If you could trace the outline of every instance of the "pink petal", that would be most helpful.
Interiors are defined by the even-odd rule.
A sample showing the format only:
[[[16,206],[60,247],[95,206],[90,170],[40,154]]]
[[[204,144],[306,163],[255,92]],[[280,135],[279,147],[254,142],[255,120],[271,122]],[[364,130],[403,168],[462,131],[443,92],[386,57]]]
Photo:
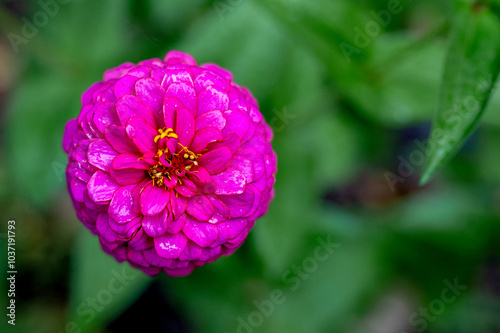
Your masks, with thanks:
[[[215,141],[222,140],[223,136],[221,132],[217,129],[212,127],[207,127],[197,131],[191,144],[190,149],[195,153],[201,153],[205,149],[207,145]]]
[[[182,178],[182,185],[178,184],[175,188],[176,191],[181,195],[185,197],[190,197],[194,196],[197,192],[197,188],[195,184],[190,180],[186,178]]]
[[[93,99],[97,105],[98,102],[99,103],[109,102],[112,103],[116,103],[117,100],[114,94],[114,85],[110,83],[110,84],[106,85],[95,91],[94,91],[93,95]]]
[[[161,86],[164,79],[167,73],[167,70],[163,68],[153,68],[151,71],[151,78],[157,82]]]
[[[263,205],[262,202],[262,198],[263,196],[261,191],[256,187],[252,184],[251,184],[247,186],[247,191],[251,191],[255,196],[253,202],[253,204],[249,212],[245,213],[244,216],[250,219],[255,219],[259,218],[264,214],[260,214],[260,211],[265,207],[266,212],[267,210],[267,206],[266,208],[264,203]],[[268,199],[267,202],[269,202]]]
[[[77,121],[79,124],[86,120],[89,113],[89,111],[92,115],[95,111],[96,107],[97,106],[93,104],[89,104],[82,107],[79,114],[77,118]]]
[[[138,216],[140,212],[134,209],[134,197],[132,196],[132,192],[136,185],[127,185],[119,188],[114,194],[109,207],[108,211],[110,215],[116,222],[121,223],[125,223],[130,221],[134,218]]]
[[[118,79],[122,77],[130,68],[135,66],[132,62],[127,62],[115,68],[110,69],[105,71],[105,72],[103,76],[104,81],[108,81],[114,79]]]
[[[178,99],[182,102],[183,106],[189,110],[195,115],[197,103],[195,91],[193,87],[183,82],[175,83],[170,85],[167,89],[165,94],[165,98],[170,97],[174,97]]]
[[[131,249],[136,250],[141,250],[141,251],[152,248],[154,247],[154,243],[153,238],[149,237],[144,231],[141,227],[135,236],[130,240],[128,244]]]
[[[221,252],[221,248],[220,246],[216,247],[212,247],[212,246],[209,248],[203,248],[202,254],[199,260],[208,263],[210,263],[214,261],[219,257]]]
[[[93,108],[91,112],[89,112],[84,116],[80,125],[84,132],[87,136],[90,139],[101,138],[102,136],[101,132],[99,130],[95,124],[92,118],[95,108]]]
[[[205,113],[201,115],[196,118],[196,130],[200,130],[207,127],[211,127],[215,128],[219,130],[222,130],[226,124],[226,118],[224,117],[222,112],[218,110],[214,111],[213,111]]]
[[[141,153],[153,152],[155,148],[155,144],[154,137],[158,134],[157,130],[150,125],[142,118],[134,117],[129,120],[125,128],[128,136],[134,143],[137,147]]]
[[[168,234],[155,238],[154,240],[156,252],[157,252],[159,256],[165,259],[175,259],[179,257],[184,250],[188,241],[187,237],[182,233],[178,233],[174,235]]]
[[[250,108],[249,113],[250,117],[251,117],[253,122],[258,123],[262,121],[263,117],[262,113],[256,107],[252,105]]]
[[[122,125],[126,126],[127,123],[131,118],[136,117],[142,118],[154,128],[157,128],[155,118],[152,111],[146,106],[135,96],[129,95],[125,95],[116,103],[116,107],[119,118]]]
[[[75,178],[70,180],[69,186],[73,199],[79,202],[84,202],[84,191],[86,190],[86,186],[87,184]]]
[[[165,217],[163,213],[153,216],[144,216],[142,220],[142,226],[146,234],[152,237],[157,237],[161,236],[165,234],[167,230],[167,222]]]
[[[207,169],[207,170],[211,175],[218,174],[227,169],[231,161],[232,155],[231,150],[226,147],[221,147],[210,151],[204,154],[196,160],[198,161],[199,165]]]
[[[138,78],[149,77],[151,76],[151,68],[148,66],[140,65],[142,66],[137,66],[128,71],[128,73],[126,74],[130,75],[138,77]]]
[[[103,210],[105,207],[106,203],[97,205],[90,197],[88,193],[88,189],[83,192],[83,196],[85,207],[89,209],[90,210],[97,212]],[[88,182],[87,185],[88,187]]]
[[[207,146],[207,150],[211,150],[224,146],[229,147],[233,154],[237,151],[240,146],[240,139],[237,134],[232,134],[220,141],[217,141],[212,143]]]
[[[199,166],[193,171],[187,172],[194,177],[193,181],[199,186],[204,186],[204,191],[207,193],[211,193],[215,192],[215,185],[207,186],[204,185],[208,185],[206,183],[211,183],[211,177],[208,171],[204,168],[200,166]],[[212,191],[210,190],[212,187]]]
[[[104,171],[109,172],[112,165],[113,160],[118,154],[109,144],[106,140],[100,139],[92,142],[89,146],[87,155],[89,163],[90,163],[97,168]]]
[[[175,132],[178,136],[179,143],[186,147],[190,145],[195,133],[195,121],[192,113],[188,109],[184,108],[180,108],[176,110],[176,123]]]
[[[215,247],[225,244],[229,236],[229,232],[227,226],[225,222],[223,222],[218,224],[217,223],[218,233],[218,238],[211,246],[211,247]]]
[[[241,87],[241,90],[243,94],[245,99],[249,102],[249,105],[253,106],[258,107],[258,103],[256,99],[252,94],[249,89],[245,87]]]
[[[185,224],[187,214],[182,214],[177,220],[169,221],[167,225],[167,232],[170,234],[176,234],[180,232],[183,228]]]
[[[114,193],[120,188],[120,186],[109,173],[98,170],[91,178],[87,184],[88,194],[91,200],[96,203],[105,203],[109,202],[112,198]]]
[[[232,109],[237,109],[241,110],[245,112],[248,112],[248,103],[242,91],[240,90],[241,88],[237,85],[233,83],[229,92],[230,102],[229,108]]]
[[[202,115],[205,113],[216,110],[225,111],[229,108],[229,99],[227,93],[221,88],[214,86],[208,86],[203,90],[199,93],[198,98],[199,103],[198,110],[198,115]]]
[[[93,173],[87,170],[79,163],[71,163],[68,167],[68,172],[74,177],[81,180],[86,183],[87,182],[88,182],[93,174]]]
[[[212,181],[217,187],[215,194],[220,195],[230,195],[241,194],[245,191],[246,185],[246,180],[243,174],[239,171],[233,167],[229,167],[224,171],[216,175],[212,175]]]
[[[172,58],[173,59],[178,59],[182,60],[185,64],[192,66],[196,66],[197,65],[196,61],[192,56],[187,53],[182,52],[174,50],[170,50],[166,55],[164,59],[164,60],[168,65]]]
[[[91,86],[82,94],[81,99],[81,103],[83,106],[87,105],[92,102],[92,95],[94,91],[107,84],[104,82],[96,82]]]
[[[135,95],[135,84],[138,79],[137,77],[128,75],[125,75],[117,81],[114,85],[114,93],[117,100],[126,95]]]
[[[163,114],[162,110],[163,98],[165,91],[156,81],[151,78],[143,78],[138,80],[135,85],[136,95],[153,113],[157,124],[159,128],[163,128]]]
[[[251,138],[242,145],[242,148],[250,148],[260,152],[265,152],[269,146],[270,145],[268,141],[266,139],[265,134],[261,133],[255,133]]]
[[[245,219],[232,219],[225,222],[227,226],[229,234],[228,237],[229,239],[233,239],[235,238],[243,232],[245,231],[247,224],[247,220]]]
[[[262,192],[267,190],[268,186],[268,180],[266,177],[262,177],[258,180],[253,179],[255,180],[250,184],[254,186],[258,189],[258,190]]]
[[[244,114],[238,110],[229,110],[224,112],[224,116],[226,117],[226,124],[222,131],[223,135],[226,137],[234,133],[242,140],[247,132],[250,126],[251,121],[249,120],[248,116]]]
[[[242,145],[252,138],[255,135],[253,134],[258,135],[260,134],[256,133],[257,126],[254,122],[250,121],[248,130],[244,137],[241,139],[241,143]]]
[[[172,84],[182,82],[186,83],[191,86],[193,85],[193,81],[191,77],[191,75],[189,71],[185,69],[172,69],[167,71],[161,82],[161,86],[166,89],[167,88]]]
[[[157,58],[154,58],[145,60],[139,62],[138,65],[143,66],[141,65],[148,67],[152,67],[154,68],[159,67],[163,68],[165,65],[165,64],[161,59]]]
[[[97,168],[89,163],[88,158],[88,153],[89,145],[94,141],[89,139],[87,140],[88,139],[84,140],[81,140],[77,142],[75,149],[75,160],[79,163],[87,170],[93,172],[97,171]]]
[[[171,259],[173,260],[169,260],[169,262],[166,268],[171,269],[175,269],[175,270],[179,269],[183,269],[189,266],[191,263],[187,261],[183,261],[178,259]]]
[[[129,239],[134,236],[137,231],[137,230],[141,225],[141,217],[137,217],[131,221],[126,223],[121,224],[116,222],[114,219],[110,218],[108,220],[109,225],[112,230],[116,233],[123,236],[124,238]]]
[[[276,157],[273,152],[273,154],[267,154],[263,155],[264,165],[265,163],[266,175],[269,177],[276,173]]]
[[[215,213],[209,221],[210,223],[214,223],[214,224],[225,221],[230,218],[230,212],[229,210],[223,202],[215,195],[211,194],[212,195],[207,195],[207,197],[210,201],[215,209]]]
[[[136,184],[142,181],[146,176],[144,170],[129,168],[131,169],[126,169],[116,170],[112,168],[110,171],[111,176],[115,179],[117,183],[123,186],[127,185]]]
[[[173,130],[175,123],[175,116],[176,116],[175,112],[177,109],[182,107],[182,104],[177,98],[173,97],[168,97],[170,98],[165,98],[163,101],[163,110],[165,127],[168,128],[172,128]]]
[[[137,154],[121,154],[117,156],[116,156],[114,160],[113,159],[112,167],[117,170],[133,168],[136,169],[144,170],[148,170],[149,169],[151,165],[142,160],[142,156]]]
[[[170,190],[170,200],[172,212],[174,216],[174,219],[178,219],[186,210],[187,206],[187,201],[186,197],[182,196],[175,195],[174,190]]]
[[[94,122],[101,133],[105,133],[105,129],[110,125],[120,125],[120,121],[117,114],[115,106],[113,103],[104,103],[97,106],[96,110],[93,117]]]
[[[99,214],[99,215],[96,222],[96,227],[98,231],[100,236],[101,236],[108,242],[116,242],[118,239],[118,235],[110,228],[108,220],[109,218],[108,214]]]
[[[95,104],[89,104],[82,107],[79,114],[78,113],[77,120],[78,124],[80,124],[86,120],[89,113],[92,114],[95,112],[96,106]]]
[[[229,82],[230,82],[233,80],[233,76],[230,72],[223,68],[215,64],[211,63],[206,63],[200,66],[200,67],[204,68],[209,69],[215,72],[221,76]]]
[[[145,259],[143,251],[141,251],[133,250],[132,248],[128,247],[127,252],[127,257],[128,259],[131,263],[131,265],[136,264],[140,264],[142,268],[142,266],[147,266],[151,267],[152,266],[148,265]]]
[[[235,218],[244,216],[246,214],[251,210],[254,203],[255,195],[252,191],[247,190],[241,194],[237,195],[223,196],[218,197],[225,205],[229,209],[231,218]]]
[[[228,240],[225,244],[225,247],[230,248],[236,248],[242,245],[242,244],[245,240],[248,234],[248,232],[247,230],[243,230],[240,234],[233,239]]]
[[[245,177],[247,182],[247,184],[252,182],[254,178],[254,170],[253,165],[250,160],[247,159],[241,156],[235,155],[234,154],[231,161],[230,166],[233,167],[242,172],[242,173]]]
[[[211,224],[206,222],[201,222],[191,218],[188,215],[185,225],[183,229],[183,233],[190,239],[197,244],[202,247],[206,247],[212,245],[218,237],[218,231],[217,226]]]
[[[206,196],[202,195],[198,195],[188,199],[188,203],[187,212],[196,219],[200,221],[208,221],[213,215],[215,211],[210,201]]]
[[[166,268],[163,270],[167,275],[175,277],[179,277],[186,276],[190,274],[191,274],[195,267],[195,265],[194,264],[190,264],[186,267],[181,269],[168,269]]]
[[[254,176],[253,181],[259,180],[265,173],[266,170],[263,158],[261,154],[255,150],[254,149],[246,148],[240,148],[235,154],[236,156],[240,156],[245,158],[249,160],[252,164],[254,169]]]
[[[104,133],[106,139],[115,150],[120,153],[139,153],[139,151],[131,139],[127,135],[125,128],[121,126],[111,125],[106,128]]]
[[[78,126],[76,119],[71,119],[66,123],[63,138],[63,148],[66,153],[69,153],[70,146],[72,142],[74,134],[76,133]]]
[[[169,201],[169,191],[160,187],[156,186],[151,182],[143,190],[140,196],[140,200],[141,210],[144,215],[148,216],[152,216],[156,215],[160,213],[164,210],[166,206]]]
[[[197,75],[194,80],[194,86],[197,94],[208,86],[216,86],[220,88],[225,89],[227,85],[225,81],[217,74],[211,71],[204,71]]]
[[[191,241],[190,240],[182,253],[179,257],[179,260],[192,261],[197,260],[201,257],[202,253],[202,248],[195,243]]]

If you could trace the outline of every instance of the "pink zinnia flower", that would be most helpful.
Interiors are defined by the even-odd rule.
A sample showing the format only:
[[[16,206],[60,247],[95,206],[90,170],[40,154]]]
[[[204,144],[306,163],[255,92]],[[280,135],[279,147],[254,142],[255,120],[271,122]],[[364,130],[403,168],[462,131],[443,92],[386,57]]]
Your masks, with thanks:
[[[90,87],[82,96],[82,108],[78,117],[67,122],[62,145],[69,156],[67,171],[68,189],[79,219],[98,237],[104,250],[120,261],[125,261],[151,275],[157,274],[162,270],[170,275],[179,276],[190,274],[194,268],[214,261],[222,255],[229,255],[244,242],[256,219],[264,215],[273,196],[276,168],[276,157],[271,147],[272,131],[259,111],[257,102],[248,90],[232,82],[231,73],[213,64],[198,65],[191,55],[171,50],[164,59],[150,59],[137,64],[127,63],[105,72],[103,80]]]

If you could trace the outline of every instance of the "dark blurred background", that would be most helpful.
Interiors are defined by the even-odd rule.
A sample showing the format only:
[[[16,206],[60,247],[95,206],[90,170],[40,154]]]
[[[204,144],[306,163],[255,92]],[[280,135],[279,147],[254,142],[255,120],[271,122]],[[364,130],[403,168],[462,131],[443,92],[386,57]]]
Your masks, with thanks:
[[[432,116],[437,106],[438,94],[454,10],[454,1],[436,0],[314,0],[122,0],[0,0],[0,208],[2,212],[0,275],[1,332],[260,332],[439,333],[500,332],[500,94],[495,91],[481,126],[451,163],[423,188],[418,186]],[[171,48],[191,53],[200,63],[214,62],[232,71],[236,82],[249,88],[259,100],[262,112],[275,131],[274,148],[279,158],[276,195],[268,214],[257,222],[246,243],[235,254],[198,269],[188,277],[174,279],[164,275],[152,279],[124,264],[118,264],[100,250],[98,242],[76,218],[63,179],[66,159],[61,147],[64,123],[79,113],[81,92],[101,78],[104,70],[125,62],[163,56]],[[8,325],[4,312],[7,305],[7,220],[16,220],[16,326]]]

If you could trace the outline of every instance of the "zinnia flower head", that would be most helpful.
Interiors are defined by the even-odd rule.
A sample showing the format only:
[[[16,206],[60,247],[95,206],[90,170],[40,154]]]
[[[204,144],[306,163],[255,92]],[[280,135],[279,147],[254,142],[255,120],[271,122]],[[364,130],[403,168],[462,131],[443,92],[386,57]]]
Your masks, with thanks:
[[[171,50],[163,60],[157,59],[146,60],[137,64],[127,63],[105,72],[103,80],[90,87],[82,96],[82,108],[77,119],[70,120],[66,125],[62,146],[70,158],[66,172],[69,192],[78,216],[85,226],[98,236],[103,249],[120,261],[125,261],[151,275],[158,274],[161,270],[172,276],[188,275],[196,267],[212,262],[221,256],[231,254],[244,242],[256,219],[264,215],[273,196],[276,168],[276,157],[270,145],[273,134],[259,110],[255,99],[247,89],[234,83],[231,73],[213,64],[198,65],[191,55]]]

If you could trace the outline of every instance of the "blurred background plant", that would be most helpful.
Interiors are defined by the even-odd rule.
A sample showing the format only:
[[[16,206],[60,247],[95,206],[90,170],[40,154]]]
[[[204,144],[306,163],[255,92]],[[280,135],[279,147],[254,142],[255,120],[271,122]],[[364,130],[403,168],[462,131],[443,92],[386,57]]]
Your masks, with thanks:
[[[152,332],[408,332],[500,332],[500,131],[500,92],[492,88],[498,74],[498,1],[473,4],[469,1],[411,0],[215,0],[40,0],[0,0],[0,210],[4,212],[0,240],[6,258],[6,221],[16,219],[17,262],[16,327],[6,325],[2,332],[120,332],[136,330]],[[192,53],[199,62],[215,62],[232,71],[237,83],[249,87],[260,102],[261,110],[275,131],[274,148],[280,159],[275,199],[266,217],[258,221],[242,249],[198,270],[186,278],[148,277],[124,264],[118,264],[100,250],[97,240],[77,221],[65,187],[64,169],[66,161],[61,145],[64,123],[78,114],[81,92],[102,76],[103,71],[124,62],[163,56],[170,48]],[[441,114],[482,85],[480,103],[455,127],[439,121]],[[444,151],[440,143],[427,150],[431,122],[437,109],[432,131],[440,129],[449,134]],[[424,187],[417,186],[429,153],[431,157],[426,170],[442,168]],[[6,260],[0,259],[1,304],[6,305]],[[468,137],[480,116],[479,129]],[[463,143],[460,153],[446,164]]]

